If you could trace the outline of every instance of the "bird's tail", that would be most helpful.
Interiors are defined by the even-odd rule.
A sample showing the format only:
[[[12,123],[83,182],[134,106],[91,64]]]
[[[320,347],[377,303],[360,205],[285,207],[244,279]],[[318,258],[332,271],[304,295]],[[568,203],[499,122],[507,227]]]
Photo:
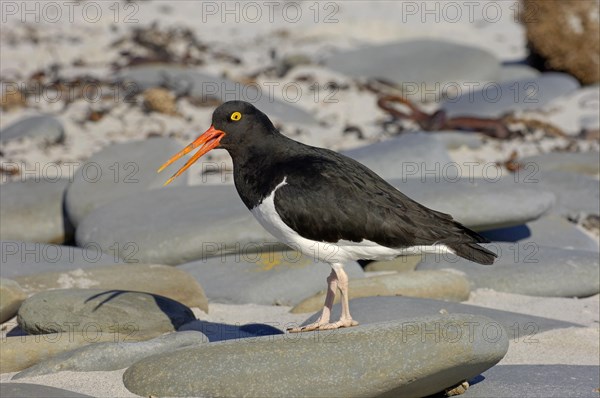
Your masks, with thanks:
[[[490,265],[494,263],[495,258],[498,256],[493,252],[475,243],[459,243],[461,244],[450,245],[450,248],[454,251],[456,255],[477,263],[485,265]]]

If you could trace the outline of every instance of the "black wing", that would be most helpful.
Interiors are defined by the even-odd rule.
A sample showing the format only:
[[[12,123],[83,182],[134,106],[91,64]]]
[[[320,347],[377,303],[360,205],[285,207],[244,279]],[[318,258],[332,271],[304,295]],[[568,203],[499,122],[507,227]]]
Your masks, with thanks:
[[[349,158],[331,151],[315,149],[315,153],[305,154],[300,158],[291,159],[282,166],[287,182],[276,191],[274,200],[276,209],[284,223],[308,239],[333,243],[342,239],[357,242],[367,239],[387,247],[396,248],[442,243],[452,247],[457,245],[487,242],[486,239],[455,221],[450,215],[432,210],[410,199],[365,166]]]

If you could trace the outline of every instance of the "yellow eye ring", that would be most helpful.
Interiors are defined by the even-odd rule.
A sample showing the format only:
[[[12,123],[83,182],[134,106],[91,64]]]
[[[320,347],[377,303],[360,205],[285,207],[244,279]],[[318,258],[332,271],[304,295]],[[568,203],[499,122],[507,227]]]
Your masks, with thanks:
[[[235,112],[231,114],[230,119],[233,121],[238,121],[242,118],[242,114],[239,112]]]

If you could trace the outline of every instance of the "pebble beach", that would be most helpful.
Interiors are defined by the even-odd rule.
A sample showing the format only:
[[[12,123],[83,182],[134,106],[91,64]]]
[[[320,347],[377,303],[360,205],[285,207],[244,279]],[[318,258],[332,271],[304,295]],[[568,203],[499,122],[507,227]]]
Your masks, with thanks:
[[[0,397],[434,397],[598,397],[600,389],[600,87],[598,74],[589,65],[600,65],[598,38],[598,0],[582,1],[554,15],[536,1],[419,2],[411,1],[294,2],[88,1],[71,2],[3,1],[0,30]],[[359,327],[291,334],[286,329],[316,321],[323,304],[330,265],[278,242],[253,218],[235,191],[232,160],[225,150],[213,150],[167,187],[162,185],[188,159],[181,159],[160,175],[155,170],[210,126],[212,112],[221,102],[245,99],[267,114],[283,134],[303,143],[334,150],[363,163],[409,197],[430,208],[444,212],[491,241],[484,246],[499,256],[492,266],[476,264],[450,254],[407,255],[388,261],[364,261],[344,264],[350,280],[350,308]],[[551,59],[540,68],[539,57],[562,45],[573,51]],[[340,304],[337,300],[331,317],[340,317]],[[560,35],[549,27],[565,22]],[[574,34],[583,46],[568,45]]]

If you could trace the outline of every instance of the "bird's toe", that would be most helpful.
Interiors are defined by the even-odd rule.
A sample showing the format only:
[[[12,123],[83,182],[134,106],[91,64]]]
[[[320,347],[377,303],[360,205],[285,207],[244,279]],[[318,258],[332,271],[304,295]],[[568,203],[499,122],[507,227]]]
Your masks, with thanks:
[[[358,322],[350,318],[351,319],[340,319],[339,321],[322,325],[319,329],[320,330],[330,330],[349,327],[356,326],[358,325]]]
[[[294,333],[307,332],[317,330],[321,328],[324,324],[319,322],[315,322],[307,325],[290,328],[286,329],[288,333]]]

